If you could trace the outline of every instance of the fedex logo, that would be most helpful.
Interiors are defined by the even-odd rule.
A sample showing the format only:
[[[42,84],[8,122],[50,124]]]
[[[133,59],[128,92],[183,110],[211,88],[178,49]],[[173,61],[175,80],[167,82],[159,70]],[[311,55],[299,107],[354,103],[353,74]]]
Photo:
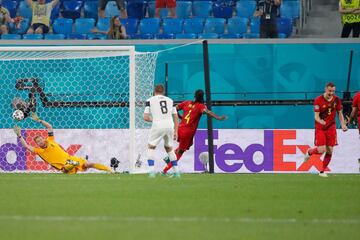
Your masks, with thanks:
[[[7,171],[12,171],[19,170],[23,171],[28,170],[42,171],[49,170],[51,167],[47,163],[42,160],[38,160],[35,154],[28,151],[22,146],[20,141],[14,134],[14,140],[16,137],[16,143],[5,143],[0,146],[0,170]],[[32,146],[36,146],[33,137],[37,135],[40,135],[46,138],[47,136],[47,130],[23,130],[22,135],[28,144]],[[80,149],[82,145],[76,144],[71,144],[66,150],[69,154],[73,155]],[[16,158],[12,161],[9,160],[9,154],[15,154]]]
[[[219,131],[214,129],[214,157],[215,165],[224,172],[236,172],[245,167],[250,172],[262,172],[281,171],[285,172],[290,171],[309,171],[313,166],[318,170],[322,170],[322,161],[319,155],[313,155],[307,162],[297,166],[296,161],[284,161],[284,155],[295,155],[299,149],[303,155],[305,154],[310,145],[293,145],[284,143],[285,140],[296,140],[296,130],[264,130],[264,143],[253,143],[247,146],[240,146],[234,143],[228,143],[220,145],[216,145],[216,140],[219,139]],[[202,171],[205,169],[199,159],[200,153],[208,151],[207,138],[207,130],[198,130],[195,137],[194,156],[195,159],[194,166],[195,171]],[[255,161],[254,156],[256,153],[260,153],[264,156],[262,162]]]

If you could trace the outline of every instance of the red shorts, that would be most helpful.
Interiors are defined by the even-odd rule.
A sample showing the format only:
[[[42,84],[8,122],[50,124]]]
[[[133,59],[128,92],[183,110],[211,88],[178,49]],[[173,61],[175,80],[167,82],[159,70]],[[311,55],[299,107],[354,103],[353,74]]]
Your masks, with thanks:
[[[183,128],[179,128],[178,131],[178,140],[179,144],[178,148],[184,151],[188,150],[193,144],[193,138],[196,132],[192,131],[187,130],[189,129]]]
[[[338,145],[337,140],[337,135],[336,128],[334,127],[332,127],[326,130],[316,129],[315,130],[315,146],[332,146]]]
[[[158,8],[176,8],[176,0],[156,0],[156,4],[155,7]]]

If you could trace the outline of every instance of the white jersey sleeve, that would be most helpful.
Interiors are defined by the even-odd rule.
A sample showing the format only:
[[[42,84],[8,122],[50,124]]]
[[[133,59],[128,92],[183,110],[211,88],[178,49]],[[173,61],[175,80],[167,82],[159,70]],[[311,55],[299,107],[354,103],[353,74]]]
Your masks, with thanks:
[[[152,114],[152,128],[174,128],[173,115],[177,113],[176,109],[173,105],[173,100],[165,96],[161,95],[156,95],[152,97],[146,102],[145,113]]]

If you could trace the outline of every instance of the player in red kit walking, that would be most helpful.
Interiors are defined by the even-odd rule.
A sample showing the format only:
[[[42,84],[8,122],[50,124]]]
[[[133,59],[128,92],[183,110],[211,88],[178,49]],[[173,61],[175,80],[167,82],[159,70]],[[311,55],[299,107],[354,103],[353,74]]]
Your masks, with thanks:
[[[355,95],[352,102],[352,111],[348,120],[349,123],[352,122],[353,119],[355,119],[355,115],[357,114],[358,125],[359,131],[359,136],[360,134],[360,91],[355,94]]]
[[[315,124],[315,147],[308,150],[304,158],[304,162],[305,161],[309,160],[310,156],[314,154],[318,154],[321,155],[325,152],[322,169],[320,171],[319,176],[327,177],[325,171],[331,159],[333,151],[333,147],[337,144],[337,137],[335,117],[337,111],[340,122],[343,131],[347,131],[347,128],[342,111],[342,103],[340,99],[335,94],[335,84],[331,83],[327,83],[325,88],[325,92],[314,100]]]
[[[191,147],[193,143],[193,138],[195,134],[200,120],[202,115],[206,114],[216,119],[221,121],[226,119],[226,116],[219,116],[207,109],[206,105],[204,103],[204,93],[201,89],[195,91],[195,97],[194,101],[185,101],[176,106],[177,111],[182,110],[183,112],[183,117],[179,125],[178,132],[178,140],[179,144],[175,152],[176,156],[178,161],[185,151]],[[169,169],[171,169],[172,165],[168,158],[163,159],[167,164],[162,173],[166,174]]]

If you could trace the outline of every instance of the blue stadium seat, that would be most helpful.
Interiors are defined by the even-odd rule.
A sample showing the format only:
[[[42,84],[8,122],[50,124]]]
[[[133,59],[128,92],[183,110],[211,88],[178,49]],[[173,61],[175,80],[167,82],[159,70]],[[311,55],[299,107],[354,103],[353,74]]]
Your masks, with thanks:
[[[260,32],[260,19],[258,18],[252,18],[250,24],[250,32],[252,33],[259,34]]]
[[[110,27],[110,23],[111,19],[109,18],[99,18],[97,23],[96,28],[101,31],[106,32],[108,31]]]
[[[87,18],[92,18],[96,20],[97,22],[98,16],[98,2],[96,1],[85,1],[84,6],[84,17]]]
[[[206,33],[202,34],[198,34],[198,38],[201,39],[218,39],[219,37],[220,36],[216,33]]]
[[[177,18],[189,18],[191,16],[192,12],[192,2],[190,1],[181,1],[176,3],[176,12]]]
[[[156,18],[145,18],[140,21],[140,26],[139,28],[140,34],[158,34],[160,29],[160,19]]]
[[[17,34],[2,34],[1,37],[2,40],[16,40],[21,39],[21,35]]]
[[[130,18],[126,18],[128,19],[121,19],[121,20],[122,25],[124,25],[127,34],[137,34],[138,30],[138,19]]]
[[[66,38],[69,39],[76,39],[81,40],[86,39],[86,34],[78,34],[74,33],[76,34],[70,34],[66,35]]]
[[[23,37],[23,39],[28,40],[39,40],[43,39],[43,34],[24,34]]]
[[[222,18],[210,18],[206,19],[204,27],[204,33],[210,33],[223,34],[224,32],[224,31],[226,20]]]
[[[192,33],[196,34],[203,33],[204,25],[204,19],[202,18],[192,18],[190,19],[185,19],[184,22],[184,26],[183,24],[184,29],[184,33]]]
[[[280,14],[282,18],[286,18],[297,19],[300,17],[300,2],[297,0],[295,1],[283,1],[280,7]]]
[[[54,7],[53,7],[50,18],[52,20],[50,21],[54,21],[57,17],[58,18],[60,14],[60,3],[59,3]]]
[[[283,33],[278,33],[278,38],[283,39],[287,38],[287,35]]]
[[[134,39],[155,39],[155,34],[135,34],[137,35],[132,35]]]
[[[59,19],[55,19],[52,26],[53,28],[53,32],[56,33],[68,34],[72,33],[72,27],[73,21],[72,19],[64,18],[57,18]]]
[[[256,38],[260,38],[260,34],[258,33],[247,33],[243,35],[243,38],[250,39]]]
[[[19,5],[19,15],[23,17],[31,20],[32,18],[32,11],[31,7],[27,4],[27,1],[21,1]]]
[[[12,18],[16,17],[17,5],[18,5],[17,1],[13,0],[3,0],[2,2],[2,6],[6,8],[9,12],[11,17]]]
[[[157,39],[174,39],[175,37],[175,35],[173,34],[158,34],[154,37]]]
[[[163,19],[163,33],[166,34],[179,34],[183,32],[183,20],[181,19],[177,19],[169,18],[167,19]]]
[[[228,30],[228,34],[243,34],[247,32],[248,19],[246,18],[239,17],[236,17],[228,19],[227,30]]]
[[[256,5],[256,1],[252,0],[242,0],[238,2],[237,1],[236,8],[236,15],[239,17],[252,18],[255,11]]]
[[[61,40],[65,39],[65,35],[63,34],[45,34],[44,39],[49,40]]]
[[[152,0],[148,2],[148,7],[147,9],[148,13],[148,17],[150,18],[154,18],[155,16],[155,1],[152,1]],[[167,17],[169,13],[168,14],[168,9],[164,8],[160,10],[160,17],[163,18]]]
[[[220,2],[215,2],[213,5],[213,16],[216,18],[225,18],[227,19],[232,17],[233,15],[233,2],[231,1],[218,1]]]
[[[105,9],[105,16],[108,17],[118,16],[120,14],[119,10],[115,1],[109,1],[106,6]]]
[[[87,34],[91,33],[91,28],[92,30],[95,26],[95,20],[91,18],[78,18],[80,19],[76,19],[75,24],[75,33],[82,34]]]
[[[212,12],[212,4],[214,4],[210,1],[194,1],[193,4],[193,16],[196,17],[201,17],[206,18],[211,16]]]
[[[287,36],[285,37],[290,37],[293,31],[293,24],[292,19],[288,18],[278,18],[277,21],[277,26],[279,34],[284,34]]]
[[[13,23],[9,24],[10,28],[9,26],[10,33],[15,34],[25,34],[30,26],[30,19],[26,18],[24,18],[20,23],[20,28],[18,29],[16,29],[14,24]]]
[[[141,1],[137,0],[135,1],[128,1],[127,8],[127,13],[129,18],[134,18],[141,19],[145,17],[146,13],[146,7],[147,5],[145,1]]]
[[[108,35],[104,34],[94,33],[90,34],[87,34],[87,39],[92,40],[104,40],[108,39]]]
[[[243,35],[239,34],[224,34],[219,37],[222,39],[235,39],[242,38]]]
[[[176,34],[176,39],[195,39],[197,38],[197,34],[191,33],[185,33],[183,34]]]

